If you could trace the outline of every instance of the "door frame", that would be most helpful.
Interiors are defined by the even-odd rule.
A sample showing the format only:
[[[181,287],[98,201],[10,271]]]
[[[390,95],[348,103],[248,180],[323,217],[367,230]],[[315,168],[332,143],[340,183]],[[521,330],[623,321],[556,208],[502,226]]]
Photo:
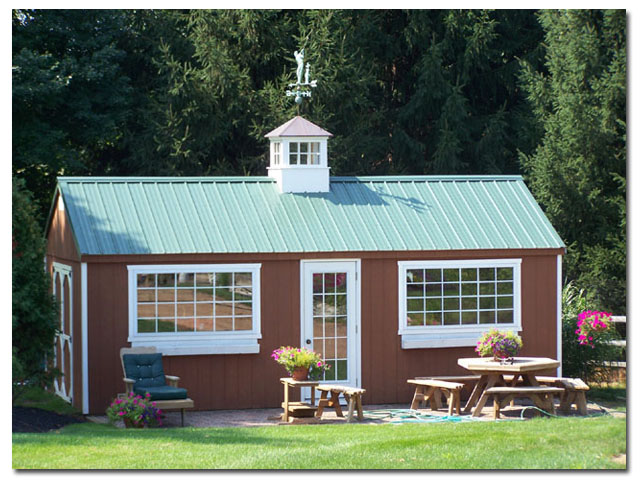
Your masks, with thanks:
[[[336,263],[352,263],[355,267],[354,292],[353,298],[354,304],[354,315],[355,329],[353,342],[354,348],[353,356],[355,364],[355,375],[354,386],[360,388],[362,380],[361,335],[362,326],[361,317],[361,259],[351,258],[330,258],[326,259],[308,259],[300,260],[300,345],[305,347],[305,325],[306,321],[305,314],[306,301],[305,296],[305,290],[304,265],[309,264]],[[307,388],[303,389],[303,397],[310,397],[310,389]]]

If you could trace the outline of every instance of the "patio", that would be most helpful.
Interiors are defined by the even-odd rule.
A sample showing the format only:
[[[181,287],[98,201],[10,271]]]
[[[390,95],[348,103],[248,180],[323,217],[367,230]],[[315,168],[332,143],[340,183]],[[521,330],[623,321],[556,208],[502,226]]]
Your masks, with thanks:
[[[278,419],[282,413],[282,408],[264,409],[221,410],[209,411],[190,411],[185,414],[185,427],[255,427],[287,425]],[[364,418],[362,422],[354,421],[353,424],[421,423],[431,423],[443,421],[447,421],[447,412],[445,408],[435,411],[429,409],[409,410],[409,402],[400,404],[364,405]],[[529,419],[535,417],[535,410],[528,401],[516,401],[515,407],[506,407],[502,412],[503,421]],[[288,424],[329,424],[346,423],[346,418],[338,418],[333,410],[325,410],[322,419],[310,418],[294,418]],[[465,414],[455,417],[448,421],[493,421],[493,407],[490,405],[483,408],[482,413],[478,418],[472,418],[470,414]],[[618,412],[614,412],[593,402],[587,402],[588,415],[595,415],[607,413],[614,415],[625,415]],[[170,411],[163,420],[164,427],[180,427],[180,412]],[[97,423],[108,423],[107,416],[87,416],[87,420]],[[569,416],[577,416],[574,411]],[[560,411],[557,416],[563,416]],[[120,422],[118,426],[124,428]]]

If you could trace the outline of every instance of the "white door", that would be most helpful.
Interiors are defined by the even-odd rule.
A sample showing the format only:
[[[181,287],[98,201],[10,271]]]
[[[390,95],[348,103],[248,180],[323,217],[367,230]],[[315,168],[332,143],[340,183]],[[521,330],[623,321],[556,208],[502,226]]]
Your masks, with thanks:
[[[301,344],[321,354],[323,358],[331,367],[324,375],[320,383],[340,384],[360,387],[360,305],[359,260],[340,261],[301,261],[302,299]]]
[[[54,392],[68,402],[72,402],[73,386],[73,360],[72,351],[73,329],[73,300],[72,277],[72,267],[61,263],[53,262],[53,294],[58,303],[59,309],[59,317],[58,332],[56,335],[54,345],[54,366],[62,375],[54,380]]]

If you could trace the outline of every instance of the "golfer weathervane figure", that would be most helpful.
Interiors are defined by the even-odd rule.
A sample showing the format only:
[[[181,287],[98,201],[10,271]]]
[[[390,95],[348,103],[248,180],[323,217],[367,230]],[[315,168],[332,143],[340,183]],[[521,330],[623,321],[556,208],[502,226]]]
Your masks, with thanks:
[[[304,87],[315,88],[317,85],[317,80],[309,80],[310,72],[310,64],[307,62],[305,71],[304,56],[304,48],[299,51],[295,51],[294,56],[297,63],[297,68],[296,72],[297,76],[297,83],[288,84],[289,90],[285,91],[287,96],[295,96],[295,101],[299,106],[302,102],[302,97],[311,97],[311,90]],[[303,80],[303,71],[304,73],[304,83]]]

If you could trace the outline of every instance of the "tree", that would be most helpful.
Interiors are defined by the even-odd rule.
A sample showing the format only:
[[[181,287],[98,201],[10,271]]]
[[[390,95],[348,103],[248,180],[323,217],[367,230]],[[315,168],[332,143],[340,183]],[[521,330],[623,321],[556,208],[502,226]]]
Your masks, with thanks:
[[[442,10],[410,12],[405,30],[407,56],[403,60],[394,62],[402,67],[397,76],[400,83],[398,97],[404,100],[397,108],[397,120],[393,132],[393,155],[407,173],[424,174],[520,173],[516,159],[518,149],[528,151],[531,147],[516,133],[523,122],[523,108],[525,99],[517,85],[517,75],[520,59],[526,59],[536,66],[540,58],[540,43],[543,33],[532,11]]]
[[[126,35],[125,14],[120,11],[85,10],[13,10],[12,102],[13,116],[13,172],[25,180],[28,189],[36,194],[34,198],[39,208],[39,217],[43,219],[50,204],[57,175],[109,174],[118,170],[123,122],[129,114],[130,85],[120,66],[126,54],[117,44]]]
[[[48,383],[52,378],[52,371],[46,371],[44,362],[46,358],[51,358],[56,331],[57,309],[55,301],[50,292],[50,280],[44,268],[45,243],[37,219],[37,209],[24,185],[24,181],[14,178],[12,185],[13,189],[12,202],[13,209],[12,222],[12,328],[13,362],[13,382],[15,387],[29,383]],[[14,389],[14,393],[19,392],[20,388]]]
[[[540,70],[525,62],[522,80],[534,117],[534,129],[543,133],[539,145],[531,155],[522,154],[520,158],[532,192],[567,245],[568,251],[565,262],[567,278],[575,280],[576,287],[593,292],[597,307],[619,314],[626,313],[626,19],[624,11],[571,10],[567,11],[544,11],[537,15],[545,31],[545,68]]]

